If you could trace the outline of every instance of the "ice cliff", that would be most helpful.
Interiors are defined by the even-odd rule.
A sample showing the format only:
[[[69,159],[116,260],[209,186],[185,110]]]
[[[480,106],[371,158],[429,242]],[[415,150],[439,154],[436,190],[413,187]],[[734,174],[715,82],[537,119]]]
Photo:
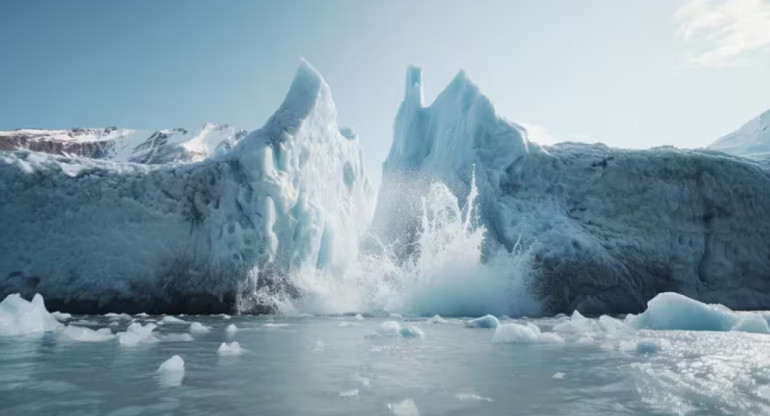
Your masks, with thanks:
[[[745,124],[738,130],[720,138],[707,147],[711,149],[739,156],[756,159],[765,159],[770,158],[770,109]]]
[[[374,232],[406,257],[420,248],[414,245],[419,228],[421,198],[434,180],[446,184],[460,201],[467,199],[474,170],[478,189],[478,221],[486,227],[485,254],[502,252],[531,257],[529,285],[547,312],[621,313],[643,311],[647,301],[660,292],[675,291],[705,302],[724,304],[733,308],[770,309],[770,172],[768,165],[709,151],[658,148],[647,150],[621,150],[598,144],[565,143],[543,147],[528,141],[526,129],[499,116],[486,96],[461,72],[427,108],[423,103],[421,70],[410,67],[406,79],[406,94],[395,121],[393,145],[383,167],[383,181],[372,225]]]
[[[267,290],[292,290],[282,282],[292,271],[304,267],[339,269],[357,252],[358,225],[367,223],[367,188],[357,138],[349,129],[339,130],[329,87],[315,70],[303,62],[284,101],[267,124],[216,155],[196,163],[149,166],[43,154],[26,150],[0,151],[0,296],[18,292],[28,298],[40,292],[53,308],[77,312],[218,312],[232,309],[239,298],[248,302],[243,307],[258,309],[271,306],[247,296]]]

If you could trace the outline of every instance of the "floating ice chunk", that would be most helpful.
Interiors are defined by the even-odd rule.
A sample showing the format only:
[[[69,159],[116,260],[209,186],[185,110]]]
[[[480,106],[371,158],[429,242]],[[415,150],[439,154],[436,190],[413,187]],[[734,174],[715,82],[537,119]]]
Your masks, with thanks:
[[[491,315],[485,315],[485,316],[468,321],[467,324],[468,327],[483,328],[497,328],[500,324],[499,320],[495,316]]]
[[[103,316],[112,320],[132,320],[132,318],[130,315],[123,313],[118,314],[114,313],[108,313]]]
[[[364,320],[365,318],[360,314],[356,314],[355,317],[356,320]]]
[[[142,312],[134,315],[135,317],[140,318],[147,318],[150,316],[146,313]]]
[[[163,317],[161,321],[165,324],[187,324],[188,322],[173,316],[168,315]]]
[[[267,323],[263,325],[263,327],[270,328],[279,328],[289,326],[289,324],[285,323]]]
[[[387,405],[389,410],[396,416],[419,416],[419,411],[415,403],[412,399],[407,399],[397,403],[390,403]]]
[[[61,330],[61,334],[65,337],[71,340],[81,342],[100,342],[110,340],[115,337],[109,328],[102,328],[98,330],[94,330],[89,328],[76,326],[66,326]]]
[[[722,305],[716,304],[706,304],[673,292],[660,293],[648,302],[647,310],[638,316],[627,318],[629,324],[636,328],[642,328],[662,330],[673,330],[740,331],[766,333],[770,333],[767,322],[763,326],[759,320],[764,320],[760,314],[753,315],[748,313],[742,314],[737,313]]]
[[[734,324],[731,330],[734,331],[738,331],[754,333],[760,333],[765,334],[770,333],[770,328],[767,321],[765,319],[761,314],[754,312],[744,312],[739,315],[740,318],[738,322]]]
[[[60,311],[55,311],[50,314],[56,319],[61,322],[63,322],[72,318],[72,315],[68,313],[58,312]]]
[[[493,337],[492,342],[497,343],[564,343],[563,339],[558,335],[554,333],[541,333],[539,327],[533,324],[523,325],[513,323],[498,326]]]
[[[377,329],[375,335],[386,337],[395,338],[403,337],[404,338],[424,338],[425,336],[424,332],[419,328],[411,325],[402,325],[395,321],[385,321]]]
[[[116,327],[120,325],[119,322],[115,321],[114,321],[109,324],[108,323],[108,327]]]
[[[116,334],[118,341],[121,346],[134,346],[140,343],[145,343],[156,342],[157,340],[153,334],[153,330],[157,327],[155,324],[150,323],[143,325],[137,322],[135,322],[130,324],[125,332],[120,332]]]
[[[357,396],[359,393],[359,389],[353,389],[349,390],[343,391],[339,393],[339,397],[350,397]]]
[[[434,315],[429,321],[434,324],[445,324],[449,322],[449,321],[445,319],[438,315]]]
[[[233,342],[229,344],[225,343],[221,343],[218,349],[217,354],[221,356],[232,356],[241,355],[243,350],[238,342]]]
[[[557,372],[551,377],[554,379],[563,379],[565,375],[565,373],[561,372]]]
[[[183,359],[178,355],[174,355],[160,365],[156,372],[159,374],[159,381],[162,386],[177,386],[181,384],[185,371],[185,364]]]
[[[466,393],[459,393],[454,396],[457,400],[462,401],[482,401],[493,402],[494,400],[490,398],[477,395],[478,394]]]
[[[238,327],[237,326],[233,324],[229,324],[226,328],[225,331],[228,336],[233,336],[237,333],[238,329]]]
[[[37,334],[42,334],[47,332],[60,330],[64,326],[55,317],[46,310],[43,297],[37,293],[29,303],[18,294],[10,294],[0,304],[0,336],[15,336]]]
[[[206,326],[198,322],[193,322],[190,326],[189,330],[191,333],[200,334],[204,334],[210,332],[211,328],[212,327]]]
[[[163,342],[190,342],[195,340],[190,334],[184,333],[172,333],[170,334],[159,335],[158,339]]]
[[[227,314],[221,314],[220,317],[226,320],[230,320],[231,318],[231,316]]]

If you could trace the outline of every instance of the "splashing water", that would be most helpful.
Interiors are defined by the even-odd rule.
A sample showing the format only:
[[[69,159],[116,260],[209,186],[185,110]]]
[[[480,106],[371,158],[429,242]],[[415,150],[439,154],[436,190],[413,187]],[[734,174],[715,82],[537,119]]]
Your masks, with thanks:
[[[421,218],[413,252],[407,260],[399,260],[387,246],[375,254],[359,255],[352,267],[342,270],[319,270],[313,267],[305,267],[292,277],[292,282],[302,294],[298,300],[281,299],[277,302],[280,312],[289,314],[298,313],[329,314],[359,312],[377,313],[398,312],[417,315],[473,316],[489,314],[518,316],[536,314],[539,310],[538,304],[527,289],[530,266],[528,253],[499,251],[490,255],[483,261],[483,246],[486,230],[475,215],[475,200],[478,194],[474,174],[469,194],[462,208],[448,187],[441,182],[433,182],[422,200]]]

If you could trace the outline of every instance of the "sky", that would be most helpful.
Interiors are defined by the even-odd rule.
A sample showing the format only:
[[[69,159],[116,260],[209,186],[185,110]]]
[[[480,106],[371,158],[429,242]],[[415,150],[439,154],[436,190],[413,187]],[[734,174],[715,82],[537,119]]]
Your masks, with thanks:
[[[392,124],[403,93],[406,66],[422,66],[427,103],[433,100],[459,70],[465,70],[503,115],[528,127],[533,140],[547,144],[560,141],[602,142],[615,147],[642,148],[655,146],[702,147],[770,108],[770,0],[656,0],[634,1],[600,0],[464,0],[306,0],[266,1],[138,0],[127,2],[92,0],[0,0],[0,130],[24,128],[122,127],[144,129],[200,126],[205,122],[225,123],[249,130],[259,128],[280,105],[302,56],[312,64],[329,83],[338,109],[340,126],[350,126],[359,134],[367,171],[376,184],[392,138]]]

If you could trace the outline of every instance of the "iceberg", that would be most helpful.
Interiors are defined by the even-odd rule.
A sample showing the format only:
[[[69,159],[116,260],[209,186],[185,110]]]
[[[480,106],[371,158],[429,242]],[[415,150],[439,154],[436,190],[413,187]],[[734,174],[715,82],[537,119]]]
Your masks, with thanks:
[[[482,328],[497,328],[500,324],[499,320],[495,316],[491,315],[487,315],[482,317],[474,319],[468,321],[466,325],[469,327]]]
[[[758,159],[766,159],[770,158],[770,109],[746,123],[739,129],[731,133],[720,138],[708,146],[709,149],[747,158]]]
[[[337,127],[337,114],[328,85],[309,64],[302,62],[283,104],[264,126],[236,142],[230,149],[195,163],[147,165],[49,155],[28,150],[0,151],[0,276],[0,296],[18,292],[27,297],[40,292],[56,310],[75,313],[223,313],[237,309],[247,312],[272,311],[276,292],[298,296],[287,277],[300,268],[342,269],[357,252],[357,240],[369,218],[369,186],[364,174],[358,141],[353,131]]]
[[[544,147],[529,141],[526,129],[500,116],[488,98],[462,71],[428,107],[423,102],[421,70],[412,67],[407,71],[405,97],[396,115],[393,144],[383,167],[383,179],[372,223],[372,232],[405,259],[413,255],[421,229],[422,198],[436,182],[445,185],[459,201],[476,201],[474,205],[461,207],[463,213],[471,212],[485,231],[482,256],[485,261],[502,256],[525,259],[516,265],[496,271],[502,276],[526,275],[526,290],[540,301],[543,314],[581,312],[590,314],[635,313],[643,311],[647,301],[662,292],[679,292],[704,302],[721,303],[735,309],[770,309],[770,265],[766,249],[770,232],[770,171],[767,163],[732,157],[709,150],[684,150],[668,147],[639,150],[614,149],[601,144],[565,143]],[[507,296],[515,303],[516,293],[496,291]]]

